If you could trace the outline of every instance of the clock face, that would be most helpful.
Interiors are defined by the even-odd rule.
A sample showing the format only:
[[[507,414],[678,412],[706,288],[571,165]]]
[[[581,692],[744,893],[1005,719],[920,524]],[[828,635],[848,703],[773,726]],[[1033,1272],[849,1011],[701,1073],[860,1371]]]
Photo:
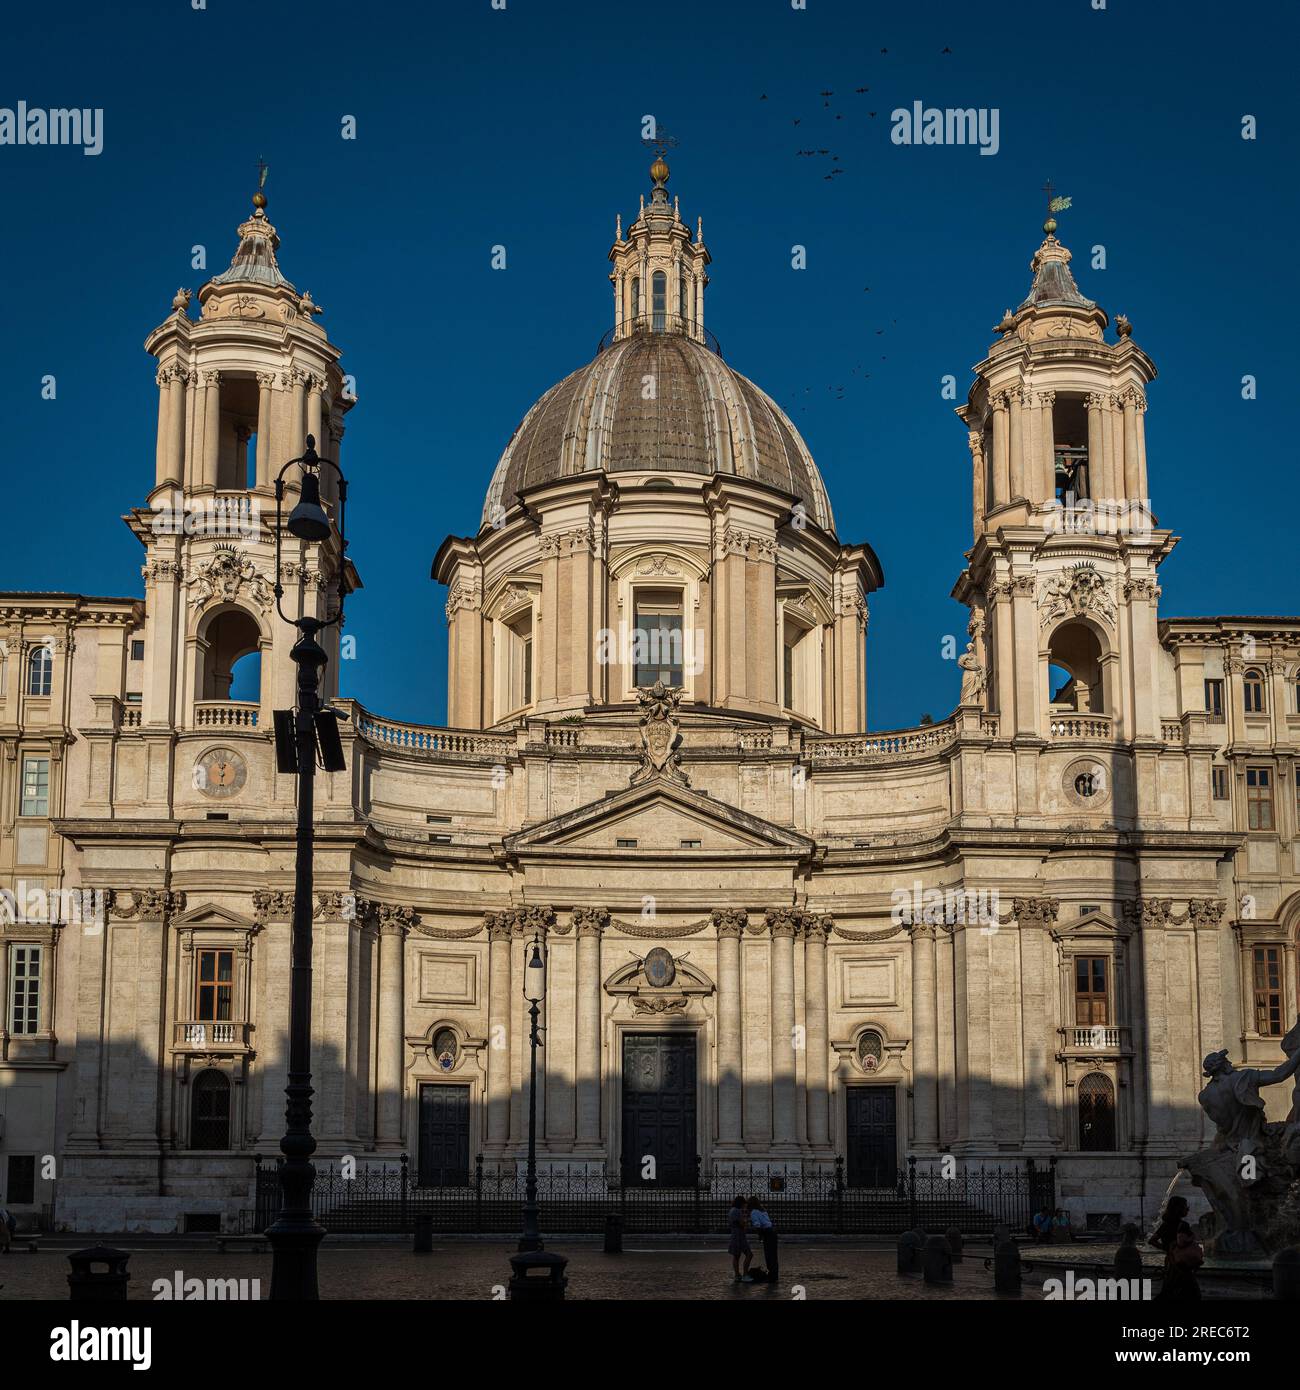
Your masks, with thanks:
[[[244,787],[247,777],[247,766],[243,757],[231,748],[215,748],[204,754],[195,766],[194,779],[196,787],[205,795],[215,798],[233,797]]]

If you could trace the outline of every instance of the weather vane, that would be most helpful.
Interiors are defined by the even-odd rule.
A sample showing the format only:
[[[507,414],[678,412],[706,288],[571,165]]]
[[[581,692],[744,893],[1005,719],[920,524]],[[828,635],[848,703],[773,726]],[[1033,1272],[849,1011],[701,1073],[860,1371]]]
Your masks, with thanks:
[[[1071,197],[1054,196],[1054,186],[1050,179],[1044,185],[1042,190],[1047,196],[1047,218],[1044,225],[1044,229],[1049,235],[1056,230],[1055,214],[1070,208],[1072,201]]]
[[[269,166],[259,155],[258,166],[259,173],[258,186],[258,191],[262,191],[264,187],[269,170]]]
[[[641,137],[641,143],[647,147],[655,149],[659,157],[663,157],[666,149],[678,147],[679,142],[676,138],[665,132],[657,132],[655,136],[645,136]]]

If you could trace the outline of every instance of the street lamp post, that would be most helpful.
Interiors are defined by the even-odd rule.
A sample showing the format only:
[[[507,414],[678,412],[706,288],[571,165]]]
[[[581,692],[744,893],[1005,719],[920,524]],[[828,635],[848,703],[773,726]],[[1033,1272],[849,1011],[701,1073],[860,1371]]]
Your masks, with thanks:
[[[309,433],[304,454],[284,464],[276,478],[276,568],[274,592],[279,617],[297,628],[299,635],[290,655],[297,667],[297,705],[295,711],[275,711],[278,770],[297,772],[298,782],[294,905],[292,923],[289,1053],[286,1093],[286,1130],[280,1145],[285,1160],[280,1166],[281,1204],[277,1219],[266,1231],[273,1250],[272,1300],[317,1300],[317,1251],[325,1231],[312,1217],[311,1195],[315,1172],[311,1159],[317,1145],[311,1132],[311,1028],[313,921],[314,778],[319,746],[327,770],[341,770],[342,756],[333,711],[321,711],[318,684],[328,656],[316,637],[320,631],[341,622],[346,584],[344,573],[347,544],[343,526],[347,483],[336,462],[317,457],[314,438]],[[320,502],[319,469],[325,464],[333,468],[339,479],[339,527],[338,610],[331,619],[304,614],[291,618],[283,609],[281,507],[285,491],[284,474],[296,464],[302,471],[300,498],[284,526],[293,537],[305,542],[324,542],[332,534],[331,522]]]
[[[523,1232],[517,1248],[520,1252],[541,1250],[543,1246],[538,1227],[536,1160],[536,1107],[537,1051],[540,1045],[539,1010],[545,995],[545,966],[539,941],[535,936],[524,974],[524,996],[530,1003],[530,1068],[526,1197],[523,1209]]]

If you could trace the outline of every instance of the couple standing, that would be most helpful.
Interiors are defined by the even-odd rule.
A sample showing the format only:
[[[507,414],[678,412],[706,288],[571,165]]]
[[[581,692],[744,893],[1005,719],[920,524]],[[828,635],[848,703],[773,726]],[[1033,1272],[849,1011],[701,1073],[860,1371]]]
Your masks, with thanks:
[[[779,1268],[777,1235],[770,1217],[759,1200],[736,1195],[729,1213],[729,1237],[728,1252],[732,1258],[736,1283],[776,1282]],[[758,1234],[762,1244],[766,1265],[751,1275],[750,1270],[753,1253],[747,1237],[747,1230],[752,1230]]]

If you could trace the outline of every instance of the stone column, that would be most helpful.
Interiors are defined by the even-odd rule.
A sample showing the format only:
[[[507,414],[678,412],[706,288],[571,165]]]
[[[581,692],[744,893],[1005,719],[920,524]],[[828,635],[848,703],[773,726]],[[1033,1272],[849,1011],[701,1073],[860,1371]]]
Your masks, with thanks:
[[[968,432],[968,444],[972,458],[973,522],[973,536],[977,539],[981,532],[981,524],[985,512],[987,499],[987,484],[985,474],[986,463],[983,452],[982,437],[980,431],[972,430]]]
[[[920,1153],[935,1152],[938,1147],[938,1037],[936,985],[935,927],[915,922],[909,929],[911,944],[913,1062],[912,1073],[914,1145]]]
[[[799,916],[790,909],[768,911],[767,919],[771,944],[773,1149],[780,1150],[797,1145],[795,1097],[795,1058],[794,939],[800,932]]]
[[[489,942],[489,1029],[487,1063],[487,1144],[489,1151],[499,1158],[508,1143],[511,1093],[510,1076],[511,1049],[510,1042],[510,998],[512,945],[509,921],[505,914],[490,913],[486,919]]]
[[[741,1122],[742,1078],[740,940],[746,921],[746,914],[742,911],[728,909],[714,912],[713,919],[718,941],[718,1039],[717,1048],[718,1070],[718,1149],[741,1149]]]
[[[577,1147],[584,1149],[596,1149],[601,1146],[602,1034],[601,1004],[602,986],[600,967],[602,933],[609,921],[609,912],[600,908],[583,908],[575,911],[573,917],[577,940],[576,1033]]]
[[[282,383],[290,387],[290,436],[286,448],[286,457],[296,457],[305,446],[306,420],[306,396],[307,374],[299,368],[294,368],[290,371],[282,375]]]
[[[156,445],[156,462],[155,485],[160,487],[169,481],[172,400],[169,389],[171,368],[161,366],[156,373],[156,383],[159,389],[158,414]]]
[[[805,979],[807,1064],[806,1069],[807,1129],[809,1145],[814,1148],[830,1148],[829,1112],[829,1037],[827,995],[827,954],[826,949],[827,919],[808,913],[803,924]]]
[[[211,370],[204,372],[205,395],[204,412],[204,437],[201,481],[204,486],[215,487],[218,479],[220,436],[219,432],[220,414],[220,389],[221,375],[219,371]]]
[[[327,444],[322,435],[324,380],[318,376],[313,374],[307,380],[307,433],[311,434],[315,442],[318,453],[323,454],[327,452]]]
[[[1053,1145],[1050,1129],[1053,1095],[1052,1061],[1057,1047],[1053,1001],[1057,988],[1052,967],[1053,951],[1050,934],[1059,910],[1059,901],[1053,898],[1016,899],[1014,903],[1020,955],[1024,1048],[1023,1119],[1026,1148],[1038,1152],[1049,1152]]]
[[[1142,499],[1144,507],[1148,506],[1149,496],[1149,482],[1147,466],[1145,439],[1144,416],[1147,408],[1145,398],[1140,392],[1135,392],[1135,443],[1136,447],[1138,496]]]
[[[1143,492],[1139,475],[1139,462],[1137,438],[1137,403],[1135,393],[1128,391],[1122,396],[1123,424],[1124,497],[1130,499],[1142,497]]]
[[[1116,496],[1108,467],[1107,450],[1104,437],[1102,409],[1104,397],[1096,392],[1087,395],[1088,454],[1090,492],[1093,498]]]
[[[1014,387],[1007,393],[1009,398],[1009,463],[1010,485],[1009,497],[1026,497],[1029,491],[1026,480],[1026,453],[1024,435],[1023,399],[1024,393],[1020,387]]]
[[[274,372],[258,372],[257,377],[259,396],[256,453],[256,483],[259,488],[271,486],[271,454],[272,412]]]
[[[377,1095],[378,1107],[377,1143],[381,1145],[400,1146],[404,1079],[403,1058],[405,1047],[404,1004],[404,944],[407,926],[382,904],[379,909],[379,999]]]
[[[1055,496],[1054,423],[1054,409],[1055,391],[1039,391],[1037,397],[1040,413],[1040,444],[1041,456],[1039,462],[1039,496],[1036,500],[1043,503],[1050,503]]]
[[[193,379],[191,374],[182,367],[174,366],[170,369],[169,397],[169,424],[170,432],[167,467],[167,480],[180,485],[185,477],[185,451],[187,404],[187,386]]]
[[[1008,397],[1006,392],[997,392],[990,398],[993,409],[993,465],[994,471],[993,504],[996,508],[1009,500],[1011,489],[1008,447]]]

